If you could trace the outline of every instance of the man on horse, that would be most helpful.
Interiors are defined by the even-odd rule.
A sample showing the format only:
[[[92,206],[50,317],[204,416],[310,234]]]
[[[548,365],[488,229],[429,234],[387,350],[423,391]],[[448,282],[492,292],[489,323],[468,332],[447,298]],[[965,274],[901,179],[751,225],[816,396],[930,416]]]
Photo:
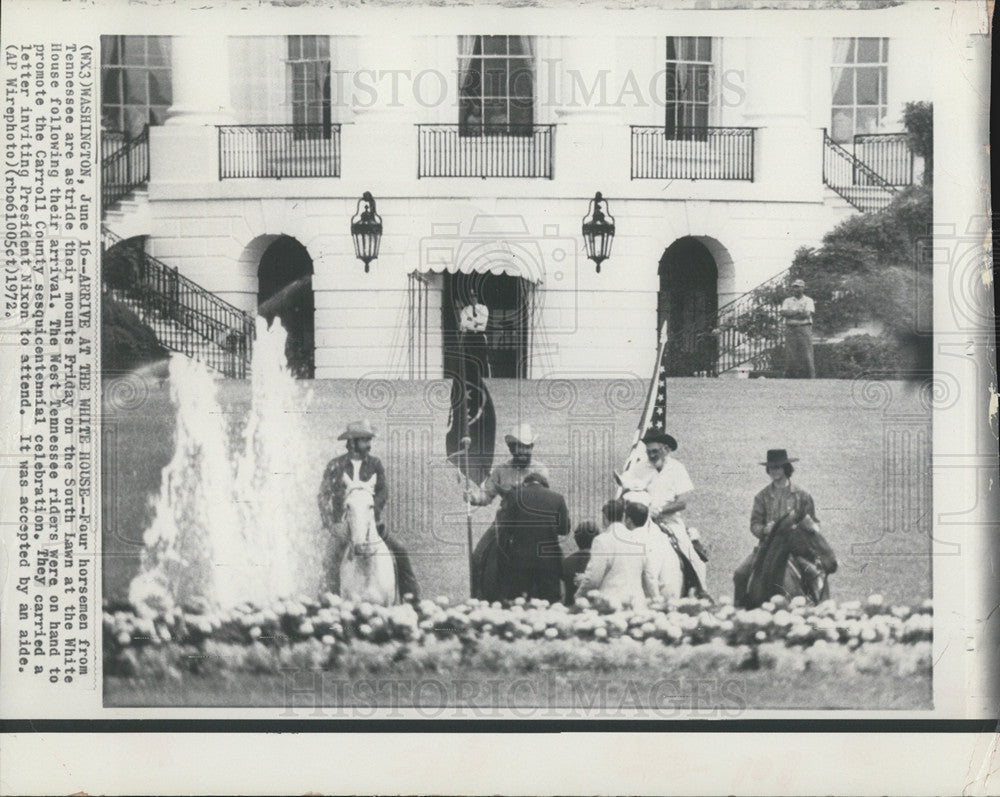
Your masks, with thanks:
[[[505,437],[505,441],[511,454],[511,458],[493,470],[480,487],[470,483],[467,488],[467,498],[473,506],[487,506],[499,495],[503,499],[513,490],[523,484],[526,477],[533,473],[541,475],[547,482],[549,477],[548,468],[538,460],[533,461],[533,450],[537,439],[528,423],[521,423],[512,429]]]
[[[681,514],[687,505],[687,500],[694,487],[684,465],[672,456],[678,446],[676,439],[670,434],[650,428],[641,439],[646,449],[647,458],[627,470],[623,477],[627,489],[647,491],[650,497],[650,517],[666,536],[680,558],[685,572],[684,595],[693,589],[700,594],[706,591],[705,563],[708,559],[708,554],[696,530],[687,526]]]
[[[399,595],[418,597],[418,586],[409,557],[404,547],[387,531],[382,515],[388,497],[385,473],[381,461],[370,453],[372,442],[375,432],[370,422],[364,420],[350,423],[337,439],[346,441],[346,452],[330,461],[325,470],[318,497],[319,509],[324,528],[330,533],[330,547],[328,574],[333,591],[339,591],[339,570],[348,542],[343,527],[344,522],[345,474],[350,481],[366,481],[375,476],[374,505],[378,532],[394,557]]]
[[[504,437],[512,458],[493,469],[481,486],[467,484],[464,497],[472,506],[488,506],[500,495],[501,503],[532,474],[540,475],[548,484],[548,467],[532,458],[537,439],[528,423],[520,423]],[[498,599],[500,590],[497,553],[497,525],[495,521],[477,544],[473,554],[473,596],[491,600]]]
[[[767,451],[766,460],[763,464],[772,482],[755,496],[750,522],[750,531],[759,541],[753,552],[738,566],[733,575],[734,583],[734,605],[739,606],[745,605],[748,582],[762,544],[769,536],[777,523],[788,515],[802,520],[797,521],[811,532],[817,532],[819,527],[813,499],[810,494],[792,483],[790,479],[794,470],[792,463],[799,459],[788,456],[786,449],[772,449]],[[800,565],[805,569],[803,576],[808,580],[820,574],[813,572],[815,565],[804,560]]]

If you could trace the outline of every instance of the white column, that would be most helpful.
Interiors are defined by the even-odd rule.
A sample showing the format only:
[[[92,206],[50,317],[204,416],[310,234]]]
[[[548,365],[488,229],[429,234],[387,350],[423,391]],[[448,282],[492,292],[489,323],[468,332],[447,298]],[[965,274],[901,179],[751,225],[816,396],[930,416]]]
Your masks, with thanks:
[[[152,183],[217,183],[219,174],[218,134],[215,125],[233,123],[230,99],[228,40],[225,36],[203,35],[172,37],[171,70],[173,100],[165,125],[150,130],[150,175]]]
[[[747,55],[747,109],[743,117],[747,125],[758,127],[755,164],[755,181],[771,185],[775,188],[821,193],[822,161],[822,137],[819,131],[809,126],[809,40],[800,38],[753,38],[748,40]]]
[[[232,110],[230,100],[228,37],[217,35],[200,36],[180,36],[172,38],[171,67],[173,103],[168,110],[167,125],[209,125],[224,124],[232,121]]]
[[[559,83],[560,89],[556,118],[559,125],[555,137],[555,161],[556,179],[570,191],[577,191],[591,198],[595,191],[610,192],[610,186],[628,179],[629,137],[622,110],[614,105],[619,88],[616,78],[616,39],[612,36],[598,37],[564,37],[561,41],[561,51],[557,67],[561,72]]]
[[[414,97],[413,80],[423,66],[414,59],[414,39],[407,31],[395,32],[386,30],[360,38],[357,42],[357,57],[353,72],[345,82],[354,122],[344,126],[342,172],[344,186],[359,196],[363,190],[370,190],[378,198],[388,184],[387,180],[416,176],[417,156],[416,101]]]

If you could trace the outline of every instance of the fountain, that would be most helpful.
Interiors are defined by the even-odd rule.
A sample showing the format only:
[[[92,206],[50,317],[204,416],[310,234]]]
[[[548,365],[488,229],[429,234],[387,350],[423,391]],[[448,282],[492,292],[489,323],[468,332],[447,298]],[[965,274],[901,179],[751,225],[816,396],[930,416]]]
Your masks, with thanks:
[[[268,329],[266,320],[258,317],[248,413],[234,419],[220,396],[223,386],[235,385],[213,376],[202,364],[175,354],[169,364],[171,400],[176,410],[175,450],[172,459],[164,469],[159,494],[153,498],[153,521],[143,535],[144,549],[139,573],[129,586],[129,601],[141,612],[156,613],[199,600],[222,610],[247,602],[262,606],[287,596],[317,594],[323,584],[323,557],[325,543],[316,503],[317,476],[308,465],[309,439],[303,421],[313,395],[290,375],[285,359],[285,332],[279,323]]]

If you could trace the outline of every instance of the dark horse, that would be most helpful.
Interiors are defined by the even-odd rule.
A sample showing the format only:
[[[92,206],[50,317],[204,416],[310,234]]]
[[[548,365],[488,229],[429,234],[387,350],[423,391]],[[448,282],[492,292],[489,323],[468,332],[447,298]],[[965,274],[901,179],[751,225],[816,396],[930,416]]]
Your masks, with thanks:
[[[804,596],[815,604],[829,598],[828,576],[834,573],[838,566],[836,556],[827,541],[812,525],[807,518],[788,513],[776,522],[770,534],[761,544],[756,554],[746,590],[744,608],[756,608],[775,595],[789,597]]]

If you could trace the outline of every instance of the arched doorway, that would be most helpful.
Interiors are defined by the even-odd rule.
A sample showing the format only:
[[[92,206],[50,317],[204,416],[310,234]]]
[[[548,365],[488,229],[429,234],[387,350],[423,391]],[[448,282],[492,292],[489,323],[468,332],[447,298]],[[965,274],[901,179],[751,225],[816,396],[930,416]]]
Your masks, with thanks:
[[[289,369],[298,378],[312,378],[315,373],[315,356],[314,299],[311,281],[313,264],[306,248],[292,237],[282,235],[272,242],[262,254],[258,268],[258,312],[271,323],[276,317],[287,331],[286,353]]]
[[[457,375],[459,371],[459,316],[461,309],[470,303],[470,297],[473,291],[477,294],[479,303],[486,305],[489,312],[486,334],[490,376],[494,378],[526,378],[530,346],[530,299],[531,283],[519,277],[486,272],[482,273],[444,273],[442,304],[442,327],[444,347],[444,373],[446,377]]]
[[[712,333],[718,308],[718,287],[719,271],[716,261],[707,247],[694,237],[684,237],[674,242],[664,253],[659,264],[659,281],[657,329],[667,322],[668,342],[666,364],[668,374],[674,376],[691,376],[703,371],[713,376],[716,366],[716,341]]]

